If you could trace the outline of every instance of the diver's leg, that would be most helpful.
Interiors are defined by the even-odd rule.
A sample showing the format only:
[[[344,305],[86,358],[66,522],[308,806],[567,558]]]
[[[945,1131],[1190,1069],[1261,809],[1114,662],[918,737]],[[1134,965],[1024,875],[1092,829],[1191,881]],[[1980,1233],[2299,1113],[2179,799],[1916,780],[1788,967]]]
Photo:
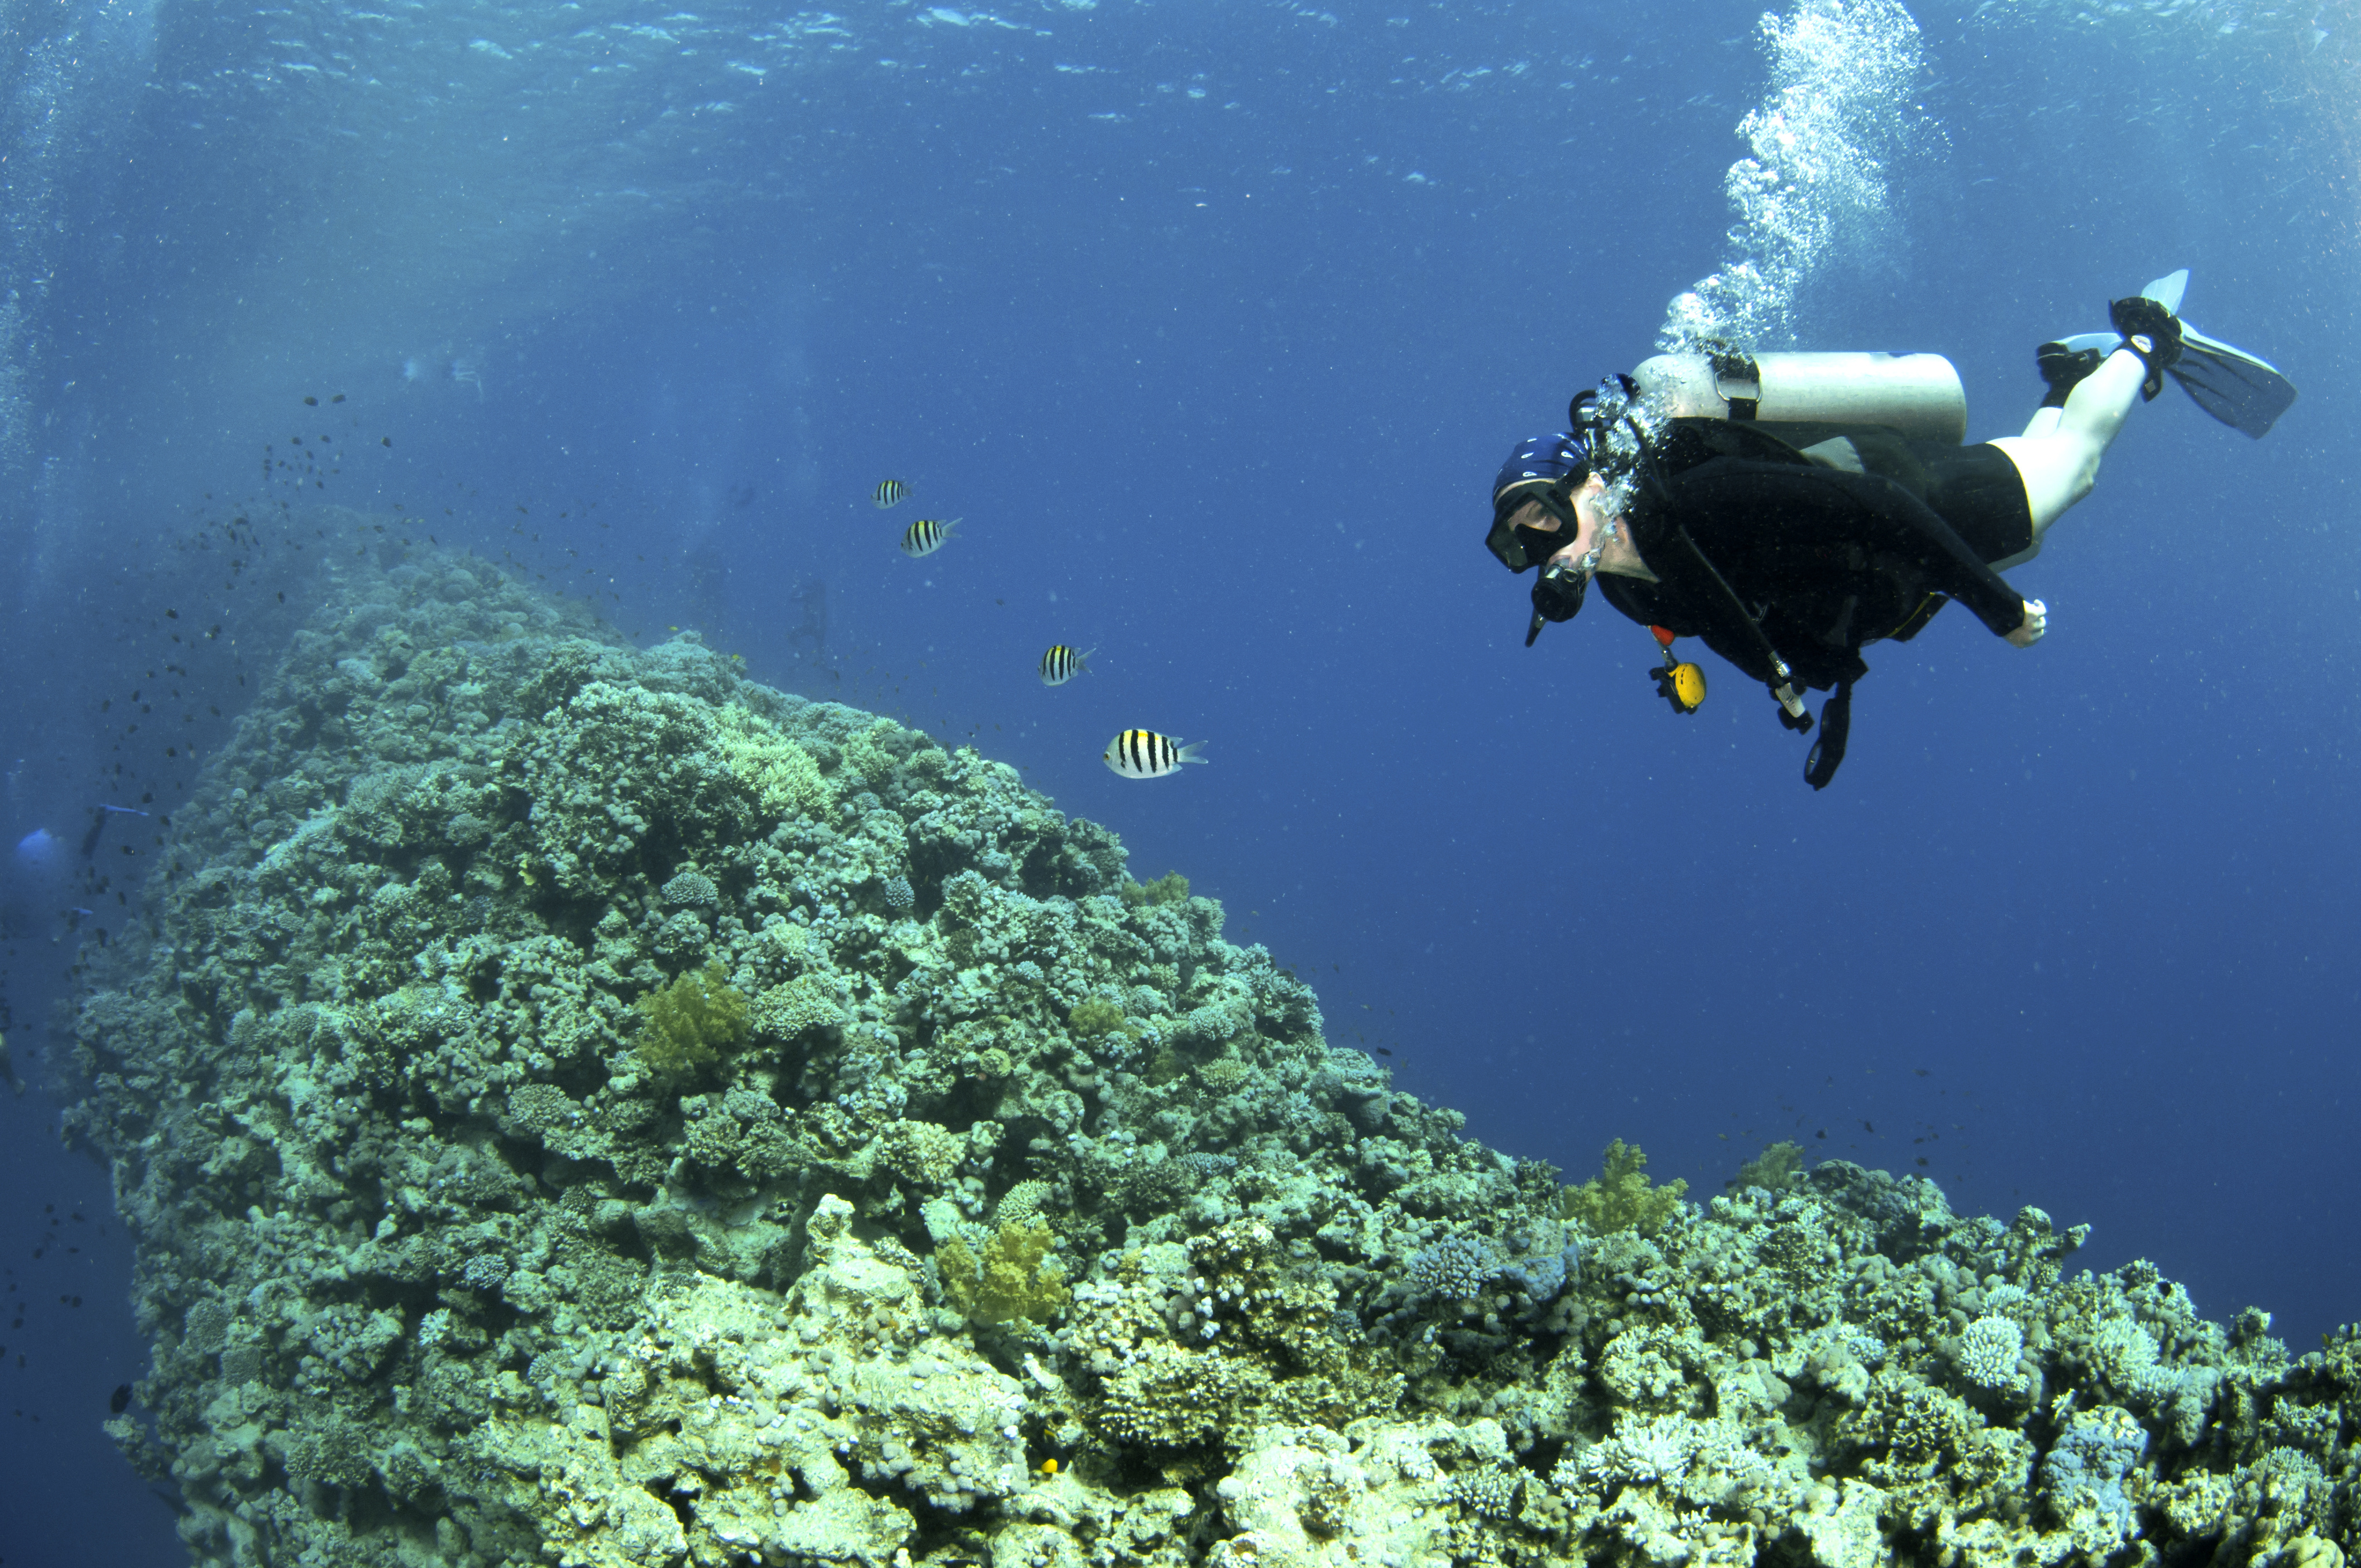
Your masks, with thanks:
[[[2022,436],[1994,438],[1989,444],[2004,452],[2016,467],[2026,491],[2035,546],[2056,519],[2090,492],[2104,453],[2139,397],[2149,369],[2139,355],[2127,347],[2117,350],[2071,389],[2062,408],[2039,410]]]

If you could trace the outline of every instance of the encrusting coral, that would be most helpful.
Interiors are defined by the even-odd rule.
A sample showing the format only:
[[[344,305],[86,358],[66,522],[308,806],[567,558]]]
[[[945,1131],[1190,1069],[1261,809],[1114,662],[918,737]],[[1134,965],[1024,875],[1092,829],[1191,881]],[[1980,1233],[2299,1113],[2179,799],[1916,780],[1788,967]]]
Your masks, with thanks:
[[[138,1246],[137,1308],[155,1361],[115,1436],[139,1471],[175,1495],[195,1560],[451,1568],[1180,1564],[1932,1568],[2342,1568],[2356,1531],[2361,1330],[2292,1360],[2258,1310],[2213,1324],[2149,1264],[2069,1275],[2081,1235],[2029,1207],[2007,1222],[1954,1215],[1932,1183],[1776,1153],[1701,1208],[1620,1143],[1581,1187],[1461,1138],[1461,1118],[1400,1091],[1368,1057],[1327,1044],[1316,997],[1176,876],[1134,884],[1113,834],[1056,812],[1005,766],[863,713],[752,685],[692,636],[635,652],[480,561],[355,562],[181,811],[134,929],[91,962],[75,1041],[87,1088],[67,1130],[106,1158]]]

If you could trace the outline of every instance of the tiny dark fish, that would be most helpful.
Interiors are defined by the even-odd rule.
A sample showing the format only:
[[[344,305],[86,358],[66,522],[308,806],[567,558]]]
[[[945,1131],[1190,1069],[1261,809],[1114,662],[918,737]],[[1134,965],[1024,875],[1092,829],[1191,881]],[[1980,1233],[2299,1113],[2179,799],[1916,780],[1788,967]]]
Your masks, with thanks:
[[[1386,1047],[1380,1047],[1375,1048],[1378,1055],[1390,1057],[1394,1055],[1393,1051]]]
[[[131,1402],[133,1391],[131,1384],[126,1383],[117,1387],[113,1392],[108,1402],[111,1413],[120,1415],[126,1409]]]
[[[316,407],[318,403],[317,396],[306,395],[302,400],[307,407]],[[117,1406],[118,1412],[121,1408]]]
[[[873,492],[873,504],[880,510],[889,509],[906,498],[909,492],[909,487],[898,479],[889,478],[880,482]]]

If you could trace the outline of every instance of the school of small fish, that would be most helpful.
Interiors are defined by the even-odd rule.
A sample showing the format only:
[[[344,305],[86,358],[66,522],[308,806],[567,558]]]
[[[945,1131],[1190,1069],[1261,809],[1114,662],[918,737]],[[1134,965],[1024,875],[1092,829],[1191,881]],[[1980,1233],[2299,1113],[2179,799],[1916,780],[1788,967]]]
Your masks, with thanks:
[[[1198,754],[1207,742],[1183,744],[1179,739],[1144,729],[1122,729],[1103,753],[1102,761],[1119,776],[1136,779],[1163,778],[1178,772],[1181,765],[1207,761]],[[1061,686],[1089,670],[1088,661],[1095,650],[1077,650],[1064,643],[1055,643],[1041,655],[1038,672],[1043,685]],[[925,558],[942,548],[961,519],[939,520],[921,518],[906,528],[898,548],[912,559]],[[870,495],[873,504],[880,510],[890,509],[907,497],[911,487],[898,478],[881,479]]]

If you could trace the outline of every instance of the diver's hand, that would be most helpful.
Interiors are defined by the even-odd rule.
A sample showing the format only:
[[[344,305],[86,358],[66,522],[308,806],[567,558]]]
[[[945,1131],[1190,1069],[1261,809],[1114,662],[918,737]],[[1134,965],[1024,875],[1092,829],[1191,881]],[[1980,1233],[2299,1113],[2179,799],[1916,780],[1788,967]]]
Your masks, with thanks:
[[[2028,648],[2042,639],[2046,631],[2046,605],[2039,599],[2024,600],[2024,619],[2017,629],[2006,634],[2006,640],[2017,648]]]

